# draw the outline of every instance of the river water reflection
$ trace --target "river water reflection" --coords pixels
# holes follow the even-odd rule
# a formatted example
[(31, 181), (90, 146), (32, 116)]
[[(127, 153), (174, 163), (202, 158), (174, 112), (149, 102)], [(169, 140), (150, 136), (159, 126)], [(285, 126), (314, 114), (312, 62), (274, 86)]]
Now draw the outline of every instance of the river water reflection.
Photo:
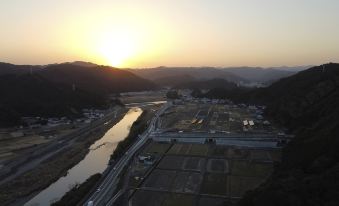
[(85, 158), (72, 168), (68, 171), (67, 175), (58, 179), (58, 180), (42, 191), (32, 199), (25, 204), (25, 206), (42, 206), (49, 205), (53, 202), (59, 199), (67, 192), (77, 183), (83, 183), (87, 178), (96, 173), (102, 173), (106, 169), (111, 155), (120, 141), (127, 137), (131, 126), (137, 118), (141, 115), (142, 111), (139, 107), (129, 109), (129, 110), (120, 122), (119, 122), (106, 132), (104, 136), (100, 139), (90, 146), (90, 151)]

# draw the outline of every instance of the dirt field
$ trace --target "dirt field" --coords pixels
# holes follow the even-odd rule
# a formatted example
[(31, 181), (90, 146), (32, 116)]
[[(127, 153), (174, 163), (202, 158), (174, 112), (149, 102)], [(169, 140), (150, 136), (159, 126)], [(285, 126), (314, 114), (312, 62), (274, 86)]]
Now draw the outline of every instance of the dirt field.
[(177, 172), (176, 175), (174, 182), (173, 182), (171, 191), (173, 192), (184, 193), (198, 193), (199, 191), (199, 184), (195, 184), (198, 182), (201, 182), (202, 180), (202, 176), (200, 173), (194, 172)]
[(152, 142), (151, 144), (147, 146), (147, 148), (141, 153), (146, 154), (153, 154), (151, 153), (159, 154), (163, 154), (167, 152), (167, 151), (171, 146), (170, 144), (162, 143)]
[(168, 154), (183, 155), (187, 155), (190, 147), (192, 146), (189, 144), (175, 144), (175, 146), (174, 144), (168, 152)]
[(269, 163), (261, 163), (244, 160), (235, 160), (231, 161), (231, 174), (233, 175), (251, 177), (265, 177), (269, 175), (273, 170), (273, 165)]
[(142, 93), (138, 94), (138, 93), (132, 95), (126, 94), (122, 94), (122, 96), (118, 99), (120, 99), (122, 103), (126, 104), (135, 103), (151, 102), (160, 101), (165, 101), (166, 99), (166, 94), (161, 92), (150, 92), (148, 93)]
[(135, 192), (135, 193), (131, 199), (130, 201), (133, 206), (161, 206), (165, 199), (169, 197), (169, 194), (167, 193), (162, 193), (149, 191), (139, 190)]
[(208, 145), (200, 144), (176, 144), (172, 146), (168, 153), (169, 154), (181, 155), (196, 156), (207, 156), (209, 150), (209, 146)]
[(166, 155), (161, 161), (158, 166), (158, 168), (163, 169), (180, 170), (184, 169), (183, 168), (184, 158), (180, 156), (174, 156)]
[(254, 177), (236, 176), (229, 176), (229, 184), (230, 196), (233, 197), (240, 197), (247, 191), (255, 188), (259, 186), (264, 180), (263, 178)]
[(184, 168), (184, 170), (187, 170), (201, 172), (203, 168), (205, 165), (206, 160), (205, 158), (195, 157), (185, 157)]
[(228, 160), (222, 159), (209, 159), (207, 165), (207, 171), (211, 173), (229, 173), (229, 171)]
[(145, 180), (135, 194), (130, 197), (130, 201), (135, 205), (140, 205), (146, 201), (146, 196), (157, 202), (159, 206), (168, 205), (192, 205), (196, 206), (203, 205), (233, 205), (234, 198), (239, 198), (247, 191), (260, 185), (272, 172), (274, 159), (278, 159), (281, 152), (276, 150), (257, 150), (238, 147), (222, 146), (218, 146), (211, 144), (192, 144), (176, 143), (172, 144), (156, 143), (151, 143), (143, 152), (150, 151), (162, 156), (161, 160), (149, 168), (149, 176), (145, 176)]
[(271, 159), (269, 153), (267, 151), (257, 150), (251, 150), (250, 153), (250, 159), (254, 161), (258, 160), (261, 161), (271, 161)]
[(142, 187), (143, 188), (151, 188), (159, 190), (168, 191), (172, 190), (171, 189), (172, 183), (174, 180), (176, 175), (176, 171), (165, 170), (161, 170), (155, 169), (157, 170), (154, 170), (145, 182)]
[(18, 138), (13, 138), (0, 141), (1, 146), (0, 149), (0, 161), (6, 160), (14, 157), (18, 154), (19, 154), (21, 150), (32, 147), (35, 145), (37, 145), (49, 142), (50, 140), (47, 139), (41, 136), (35, 135), (28, 135), (30, 136), (26, 136)]
[(201, 190), (202, 195), (203, 194), (215, 195), (226, 196), (224, 197), (228, 196), (228, 192), (227, 185), (228, 181), (227, 179), (227, 175), (223, 174), (206, 174), (204, 178)]
[(194, 196), (190, 195), (178, 194), (173, 194), (166, 198), (165, 199), (165, 200), (161, 206), (194, 206)]
[(195, 156), (206, 156), (208, 152), (209, 148), (209, 145), (201, 144), (197, 144), (195, 145), (191, 145), (190, 149), (188, 153), (188, 155)]
[(205, 197), (201, 197), (198, 202), (197, 206), (227, 206), (229, 201), (226, 200), (222, 198), (217, 198)]

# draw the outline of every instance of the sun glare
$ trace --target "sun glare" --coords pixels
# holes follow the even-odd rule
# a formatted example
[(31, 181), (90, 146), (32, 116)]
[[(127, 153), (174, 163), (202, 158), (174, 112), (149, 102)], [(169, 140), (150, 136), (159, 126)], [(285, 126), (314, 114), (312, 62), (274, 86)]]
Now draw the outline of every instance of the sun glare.
[(107, 32), (100, 38), (98, 48), (101, 55), (102, 55), (106, 62), (112, 66), (119, 67), (126, 65), (128, 60), (134, 56), (136, 52), (137, 48), (137, 42), (135, 37), (134, 37), (132, 32), (124, 30), (115, 30), (117, 31), (113, 31)]

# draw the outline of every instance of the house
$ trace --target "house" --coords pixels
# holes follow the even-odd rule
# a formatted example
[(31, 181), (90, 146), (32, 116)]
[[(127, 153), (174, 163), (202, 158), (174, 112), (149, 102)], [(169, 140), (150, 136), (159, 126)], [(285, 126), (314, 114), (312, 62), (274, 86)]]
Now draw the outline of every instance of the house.
[(244, 126), (247, 126), (249, 124), (247, 120), (244, 120), (243, 123)]
[(266, 120), (262, 123), (266, 126), (269, 126), (270, 124), (270, 122)]
[(143, 163), (147, 165), (151, 165), (155, 162), (155, 158), (153, 156), (149, 155), (139, 155), (138, 158), (139, 162)]

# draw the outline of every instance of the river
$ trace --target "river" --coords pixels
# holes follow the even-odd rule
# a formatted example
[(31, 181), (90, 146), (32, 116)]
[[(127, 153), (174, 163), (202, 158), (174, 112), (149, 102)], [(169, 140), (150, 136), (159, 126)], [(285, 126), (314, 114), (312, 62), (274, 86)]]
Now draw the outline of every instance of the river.
[(142, 112), (141, 108), (135, 107), (136, 108), (131, 108), (121, 120), (105, 133), (103, 137), (90, 146), (90, 150), (83, 160), (73, 167), (67, 171), (67, 175), (60, 178), (58, 180), (42, 191), (24, 205), (27, 206), (42, 206), (49, 205), (54, 202), (58, 200), (76, 184), (78, 183), (81, 184), (88, 178), (92, 175), (96, 173), (102, 173), (106, 169), (111, 155), (120, 141), (126, 138), (129, 133), (131, 125), (135, 122)]

